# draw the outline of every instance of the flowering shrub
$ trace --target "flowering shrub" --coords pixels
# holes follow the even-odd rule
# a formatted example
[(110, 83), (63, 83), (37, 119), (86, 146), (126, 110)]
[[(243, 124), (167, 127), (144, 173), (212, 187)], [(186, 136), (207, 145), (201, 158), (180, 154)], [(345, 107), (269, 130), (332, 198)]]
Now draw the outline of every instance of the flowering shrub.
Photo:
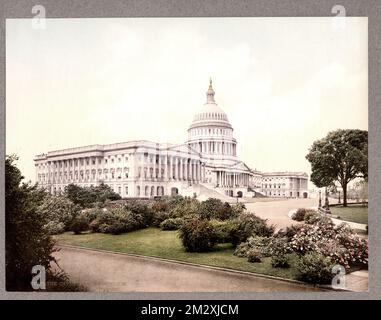
[(368, 263), (368, 244), (367, 240), (359, 238), (352, 230), (349, 226), (342, 224), (338, 226), (335, 226), (330, 219), (321, 219), (313, 225), (305, 225), (295, 234), (290, 243), (290, 248), (294, 251), (302, 255), (303, 255), (309, 252), (315, 252), (327, 257), (334, 263), (343, 265), (347, 270), (352, 265), (358, 264), (367, 265)]
[(256, 252), (260, 253), (261, 257), (272, 257), (272, 267), (280, 267), (284, 268), (289, 266), (287, 253), (291, 252), (287, 245), (287, 238), (273, 237), (267, 237), (253, 236), (246, 241), (237, 246), (234, 255), (241, 257), (245, 257), (249, 258), (250, 252)]
[(296, 264), (296, 268), (299, 272), (298, 279), (302, 281), (315, 284), (327, 284), (331, 283), (333, 276), (332, 272), (332, 268), (334, 265), (329, 257), (326, 257), (320, 253), (314, 252), (310, 252), (305, 255), (300, 257)]
[(264, 257), (268, 257), (271, 255), (268, 249), (271, 238), (258, 236), (253, 236), (249, 238), (248, 238), (246, 242), (242, 242), (242, 243), (238, 245), (233, 254), (239, 257), (247, 257), (249, 252), (253, 250), (260, 252)]

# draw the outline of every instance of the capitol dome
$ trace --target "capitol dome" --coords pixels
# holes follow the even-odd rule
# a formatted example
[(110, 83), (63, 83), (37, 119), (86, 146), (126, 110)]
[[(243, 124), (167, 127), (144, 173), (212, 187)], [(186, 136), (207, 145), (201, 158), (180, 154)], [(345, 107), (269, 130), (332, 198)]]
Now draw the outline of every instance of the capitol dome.
[(210, 79), (209, 87), (206, 93), (206, 102), (198, 109), (188, 130), (188, 139), (186, 143), (197, 151), (208, 155), (231, 156), (236, 157), (236, 141), (233, 137), (233, 128), (230, 123), (226, 114), (217, 104), (214, 99), (215, 93), (212, 84), (212, 80)]
[(229, 122), (226, 114), (217, 104), (214, 99), (215, 93), (212, 86), (212, 81), (211, 79), (208, 90), (206, 93), (207, 99), (205, 103), (198, 109), (193, 119), (192, 124), (190, 128), (194, 128), (204, 126), (208, 124), (210, 125), (214, 124), (229, 127), (227, 128), (232, 128)]

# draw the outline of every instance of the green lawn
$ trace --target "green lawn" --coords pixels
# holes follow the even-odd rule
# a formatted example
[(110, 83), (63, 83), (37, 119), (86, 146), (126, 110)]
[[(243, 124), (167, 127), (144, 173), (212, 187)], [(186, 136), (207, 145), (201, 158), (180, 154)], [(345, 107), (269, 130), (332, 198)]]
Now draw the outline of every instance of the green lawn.
[(347, 221), (355, 222), (357, 223), (368, 224), (368, 207), (365, 207), (361, 205), (350, 205), (346, 207), (337, 206), (331, 207), (330, 206), (331, 213), (340, 217), (340, 219)]
[(219, 244), (213, 252), (203, 253), (190, 253), (185, 251), (178, 236), (176, 231), (162, 231), (157, 228), (148, 228), (120, 235), (114, 235), (98, 233), (87, 233), (79, 235), (75, 235), (70, 232), (65, 233), (56, 237), (59, 244), (64, 244), (127, 253), (164, 258), (200, 264), (227, 268), (246, 271), (292, 279), (296, 279), (297, 272), (293, 266), (297, 257), (294, 254), (290, 255), (290, 261), (291, 267), (285, 269), (271, 267), (271, 258), (263, 258), (261, 263), (251, 263), (247, 262), (246, 258), (239, 258), (233, 255), (233, 247), (229, 244)]

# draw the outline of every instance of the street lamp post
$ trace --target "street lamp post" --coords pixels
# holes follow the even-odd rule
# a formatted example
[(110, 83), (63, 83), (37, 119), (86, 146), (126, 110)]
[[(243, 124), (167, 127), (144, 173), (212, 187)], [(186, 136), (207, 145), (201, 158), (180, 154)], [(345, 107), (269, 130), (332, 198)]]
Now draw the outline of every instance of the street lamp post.
[(325, 201), (324, 208), (326, 211), (326, 213), (330, 213), (329, 204), (328, 195), (328, 191), (326, 187), (325, 192)]
[(319, 206), (317, 207), (321, 208), (322, 207), (321, 194), (321, 190), (319, 190)]

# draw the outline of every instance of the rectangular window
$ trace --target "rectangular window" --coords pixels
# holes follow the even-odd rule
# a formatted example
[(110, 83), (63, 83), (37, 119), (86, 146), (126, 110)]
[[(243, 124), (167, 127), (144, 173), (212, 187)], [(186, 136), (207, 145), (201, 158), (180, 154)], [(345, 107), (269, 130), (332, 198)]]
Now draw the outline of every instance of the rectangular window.
[(126, 186), (125, 189), (125, 194), (128, 195), (128, 186)]

